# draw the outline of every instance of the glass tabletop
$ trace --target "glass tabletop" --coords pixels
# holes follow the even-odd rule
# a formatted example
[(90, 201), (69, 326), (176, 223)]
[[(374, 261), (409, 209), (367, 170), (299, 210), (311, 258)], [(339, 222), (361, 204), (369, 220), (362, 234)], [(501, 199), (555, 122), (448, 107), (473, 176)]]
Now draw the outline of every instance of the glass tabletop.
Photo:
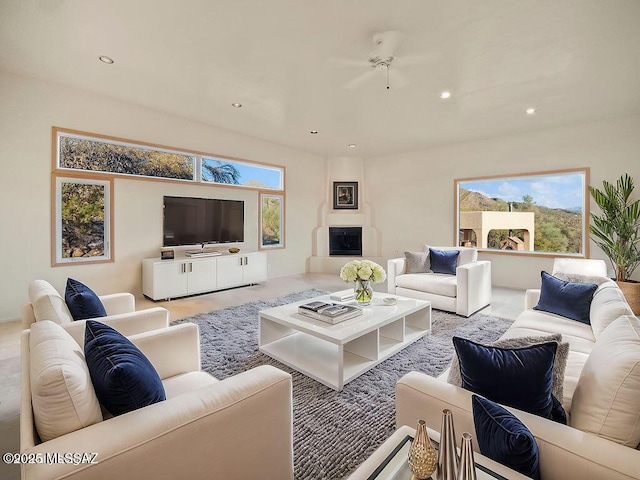
[[(407, 434), (398, 444), (386, 458), (381, 463), (368, 478), (368, 480), (411, 480), (412, 474), (408, 462), (408, 453), (414, 438)], [(477, 480), (507, 480), (506, 478), (475, 462), (476, 470)], [(437, 450), (438, 443), (431, 440)]]

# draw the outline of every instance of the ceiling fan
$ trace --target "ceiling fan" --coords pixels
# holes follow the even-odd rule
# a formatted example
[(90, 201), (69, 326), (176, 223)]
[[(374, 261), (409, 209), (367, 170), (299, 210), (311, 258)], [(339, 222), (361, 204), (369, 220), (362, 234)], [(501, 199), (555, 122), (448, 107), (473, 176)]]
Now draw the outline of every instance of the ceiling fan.
[(398, 66), (402, 66), (422, 63), (432, 59), (433, 55), (419, 56), (406, 56), (399, 59), (396, 54), (398, 47), (404, 36), (402, 33), (395, 31), (385, 31), (373, 35), (374, 48), (370, 52), (366, 61), (351, 60), (343, 59), (332, 59), (333, 63), (345, 66), (354, 67), (369, 67), (369, 69), (346, 83), (342, 88), (352, 90), (382, 74), (386, 76), (386, 89), (390, 89), (390, 71), (393, 71), (392, 77), (394, 88), (400, 88), (406, 86), (409, 82), (400, 73), (397, 69)]

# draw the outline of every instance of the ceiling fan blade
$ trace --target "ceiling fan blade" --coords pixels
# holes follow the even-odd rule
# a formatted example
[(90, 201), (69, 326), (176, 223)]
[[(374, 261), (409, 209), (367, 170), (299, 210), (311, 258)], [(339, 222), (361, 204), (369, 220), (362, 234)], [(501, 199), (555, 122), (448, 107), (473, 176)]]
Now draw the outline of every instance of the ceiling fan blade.
[(389, 74), (389, 86), (391, 90), (403, 88), (409, 85), (410, 81), (401, 73), (396, 69), (390, 67)]
[(408, 66), (425, 64), (437, 61), (442, 57), (442, 54), (438, 52), (433, 52), (433, 53), (418, 55), (407, 55), (409, 56), (402, 55), (396, 58), (393, 63), (403, 66)]
[(348, 90), (352, 90), (355, 89), (366, 82), (378, 73), (375, 69), (371, 69), (366, 72), (358, 76), (346, 83), (343, 87)]
[(332, 66), (341, 67), (370, 67), (369, 62), (365, 60), (356, 60), (341, 58), (337, 58), (333, 57), (329, 58), (327, 62)]

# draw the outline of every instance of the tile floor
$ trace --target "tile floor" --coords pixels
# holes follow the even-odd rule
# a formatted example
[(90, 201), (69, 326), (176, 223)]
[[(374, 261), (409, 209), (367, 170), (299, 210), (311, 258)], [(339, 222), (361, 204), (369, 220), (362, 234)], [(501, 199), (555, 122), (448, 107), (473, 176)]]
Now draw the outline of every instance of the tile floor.
[[(137, 308), (141, 309), (153, 306), (162, 306), (170, 310), (171, 320), (187, 317), (195, 314), (238, 305), (251, 301), (276, 298), (291, 293), (316, 288), (332, 291), (342, 290), (347, 287), (336, 275), (308, 273), (274, 278), (263, 284), (226, 290), (209, 294), (168, 301), (154, 302), (144, 298), (137, 299)], [(0, 323), (0, 452), (19, 452), (20, 370), (20, 321)], [(483, 313), (513, 319), (523, 310), (524, 300), (524, 291), (498, 287), (493, 287), (492, 304), (483, 310)], [(13, 465), (8, 466), (0, 462), (0, 478), (8, 480), (20, 478), (20, 470)], [(386, 284), (374, 285), (376, 291), (386, 291)]]

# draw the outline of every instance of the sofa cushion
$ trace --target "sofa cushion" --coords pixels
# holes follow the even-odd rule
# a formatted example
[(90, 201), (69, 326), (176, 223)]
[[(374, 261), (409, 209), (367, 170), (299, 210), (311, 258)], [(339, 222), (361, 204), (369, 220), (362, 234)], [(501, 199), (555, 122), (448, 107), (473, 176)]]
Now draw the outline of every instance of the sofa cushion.
[(110, 413), (117, 416), (152, 404), (167, 399), (161, 379), (151, 363), (138, 348), (125, 337), (114, 329), (97, 321), (87, 320), (85, 331), (85, 343), (84, 347), (87, 363), (96, 394), (99, 400)]
[(584, 323), (590, 323), (589, 315), (592, 298), (598, 286), (594, 284), (571, 282), (561, 280), (551, 275), (546, 272), (542, 271), (541, 276), (542, 280), (540, 298), (534, 309), (548, 312), (563, 316)]
[(537, 443), (531, 431), (516, 417), (501, 406), (489, 400), (472, 394), (472, 405), (473, 417), (479, 449), (482, 454), (530, 478), (539, 479), (539, 452)]
[[(553, 367), (552, 395), (560, 401), (563, 399), (563, 389), (565, 372), (569, 350), (569, 342), (562, 342), (562, 334), (552, 334), (543, 336), (529, 336), (500, 339), (491, 345), (507, 349), (526, 347), (552, 341), (558, 343), (558, 347)], [(447, 382), (457, 386), (462, 386), (458, 356), (454, 353), (448, 375)]]
[(430, 267), (433, 272), (436, 273), (455, 275), (458, 262), (459, 250), (439, 250), (431, 248), (429, 249)]
[(406, 269), (406, 273), (431, 273), (429, 256), (429, 252), (409, 252), (405, 252)]
[(44, 280), (34, 280), (29, 285), (29, 300), (32, 305), (34, 314), (36, 321), (49, 320), (59, 324), (70, 323), (73, 318), (62, 296), (56, 291), (54, 287)]
[(552, 392), (553, 366), (557, 348), (557, 342), (549, 342), (517, 349), (507, 349), (483, 345), (469, 340), (454, 336), (453, 343), (460, 362), (462, 387), (499, 403), (526, 411), (530, 413), (551, 419), (554, 407)]
[(173, 398), (179, 395), (193, 391), (219, 382), (214, 376), (202, 371), (195, 371), (173, 376), (162, 381), (167, 400)]
[(68, 278), (65, 291), (65, 301), (74, 320), (82, 320), (103, 317), (107, 316), (106, 310), (98, 296), (87, 286), (75, 279)]
[(612, 281), (601, 285), (595, 293), (591, 304), (590, 319), (594, 336), (597, 340), (604, 330), (615, 320), (621, 316), (630, 315), (634, 315), (623, 294), (615, 282)]
[(36, 429), (42, 441), (47, 441), (102, 421), (100, 406), (93, 387), (82, 349), (62, 327), (51, 321), (42, 320), (31, 325), (29, 337), (29, 356), (32, 405)]
[(457, 294), (457, 280), (456, 276), (431, 273), (433, 274), (404, 274), (396, 277), (396, 286), (402, 288), (424, 292), (428, 292), (433, 294), (447, 297), (456, 298)]
[(573, 397), (571, 413), (571, 425), (575, 428), (601, 436), (617, 443), (636, 448), (640, 442), (640, 320), (634, 316), (628, 315), (619, 318), (609, 325), (601, 334), (584, 366)]
[(477, 262), (478, 252), (476, 248), (468, 247), (445, 247), (425, 245), (424, 247), (424, 251), (428, 252), (430, 248), (447, 251), (452, 250), (456, 250), (460, 252), (458, 259), (458, 265), (464, 265), (470, 263)]

